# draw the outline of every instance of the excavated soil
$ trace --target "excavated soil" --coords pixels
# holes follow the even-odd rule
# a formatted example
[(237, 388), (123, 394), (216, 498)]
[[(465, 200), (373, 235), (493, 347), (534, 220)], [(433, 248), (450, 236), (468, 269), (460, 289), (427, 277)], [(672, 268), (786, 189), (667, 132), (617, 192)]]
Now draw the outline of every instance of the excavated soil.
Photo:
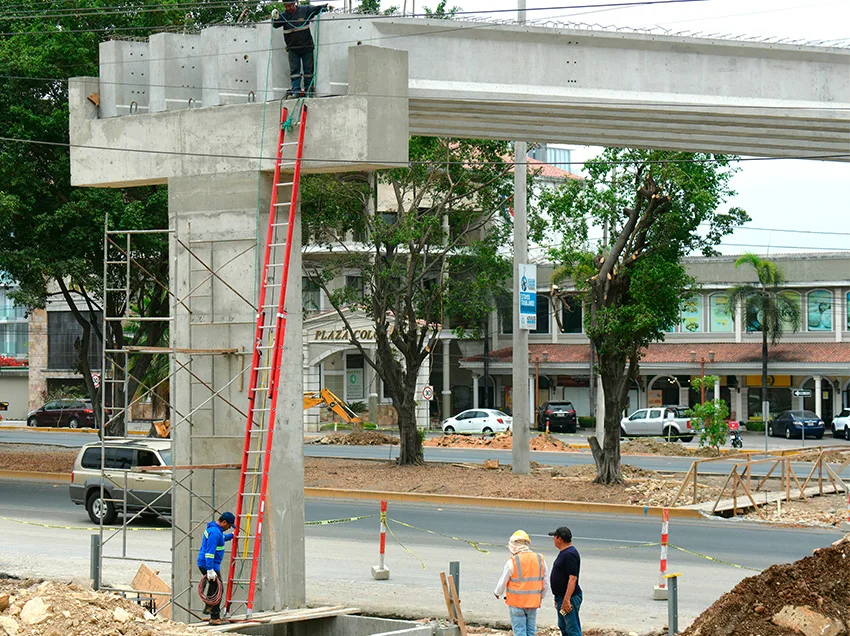
[[(472, 448), (489, 448), (503, 450), (508, 450), (512, 448), (512, 435), (508, 433), (501, 433), (494, 436), (484, 436), (444, 435), (438, 438), (430, 438), (423, 441), (423, 446)], [(541, 434), (530, 439), (530, 449), (534, 451), (573, 451), (577, 450), (554, 437)]]
[(642, 454), (672, 456), (695, 457), (716, 457), (724, 455), (720, 450), (708, 447), (698, 448), (687, 447), (680, 443), (676, 442), (669, 442), (652, 439), (635, 439), (621, 443), (621, 455), (634, 454)]
[[(774, 522), (799, 525), (832, 526), (840, 526), (842, 522), (847, 521), (848, 513), (847, 495), (843, 494), (834, 494), (815, 497), (811, 497), (807, 500), (793, 500), (789, 502), (782, 502), (781, 508), (774, 503), (760, 507), (768, 522)], [(743, 516), (748, 519), (757, 520), (761, 519), (758, 513), (753, 510)]]
[(816, 551), (813, 555), (791, 564), (774, 565), (760, 574), (743, 580), (731, 591), (723, 596), (695, 620), (681, 636), (785, 636), (802, 633), (788, 627), (780, 627), (773, 622), (777, 613), (785, 607), (804, 608), (840, 623), (842, 630), (823, 633), (845, 634), (846, 626), (850, 625), (850, 544), (849, 535), (831, 547)]
[(385, 445), (399, 445), (399, 438), (375, 431), (350, 432), (348, 433), (338, 432), (305, 442), (310, 444), (325, 445), (364, 445), (368, 446)]
[[(668, 478), (656, 472), (623, 465), (624, 484), (614, 486), (604, 486), (592, 483), (596, 475), (595, 467), (589, 465), (551, 467), (532, 462), (532, 472), (528, 475), (514, 475), (509, 466), (499, 466), (497, 460), (489, 460), (496, 468), (485, 468), (483, 464), (428, 464), (421, 466), (399, 466), (392, 462), (307, 457), (305, 461), (305, 486), (331, 488), (364, 489), (397, 492), (409, 492), (539, 500), (585, 501), (641, 505), (664, 505), (676, 495), (682, 478)], [(700, 501), (717, 498), (718, 486), (706, 487), (700, 490)]]
[(70, 473), (72, 469), (78, 450), (57, 446), (53, 446), (5, 444), (0, 444), (0, 470)]
[[(204, 632), (184, 624), (154, 616), (139, 605), (118, 595), (97, 592), (77, 585), (51, 581), (21, 580), (6, 578), (0, 573), (0, 609), (0, 634), (16, 636), (185, 636), (200, 634)], [(8, 595), (8, 608), (3, 600)]]

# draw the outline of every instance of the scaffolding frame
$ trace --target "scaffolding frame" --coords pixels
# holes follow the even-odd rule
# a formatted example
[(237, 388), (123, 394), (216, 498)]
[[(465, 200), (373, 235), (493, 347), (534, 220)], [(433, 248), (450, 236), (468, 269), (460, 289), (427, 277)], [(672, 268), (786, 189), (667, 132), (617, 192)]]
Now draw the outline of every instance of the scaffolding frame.
[[(134, 549), (134, 522), (149, 514), (168, 517), (171, 522), (171, 551), (188, 541), (190, 555), (197, 552), (197, 530), (207, 523), (212, 515), (220, 514), (237, 496), (237, 490), (222, 498), (217, 492), (216, 481), (219, 470), (240, 470), (241, 464), (174, 465), (174, 430), (188, 428), (189, 456), (193, 457), (192, 446), (195, 438), (228, 437), (243, 439), (243, 434), (229, 436), (217, 435), (215, 430), (216, 406), (220, 404), (246, 418), (247, 413), (223, 394), (237, 382), (238, 392), (245, 392), (246, 357), (251, 355), (251, 349), (194, 347), (191, 338), (187, 347), (177, 347), (177, 336), (173, 329), (169, 333), (169, 347), (126, 345), (107, 347), (109, 323), (121, 323), (124, 327), (156, 320), (175, 327), (180, 310), (192, 316), (194, 302), (213, 298), (215, 281), (221, 284), (256, 313), (256, 305), (226, 281), (221, 271), (243, 257), (255, 258), (252, 252), (258, 249), (259, 236), (238, 238), (193, 239), (190, 224), (185, 241), (178, 238), (176, 229), (110, 229), (108, 215), (104, 222), (103, 255), (102, 360), (100, 382), (100, 497), (101, 509), (99, 528), (100, 549), (95, 556), (101, 581), (100, 589), (151, 599), (154, 612), (177, 607), (200, 621), (204, 617), (193, 608), (193, 589), (200, 576), (189, 574), (189, 585), (177, 590), (173, 559), (144, 556)], [(133, 407), (143, 402), (166, 381), (170, 385), (165, 407), (170, 416), (170, 445), (172, 461), (168, 488), (151, 499), (142, 499), (128, 487), (131, 474), (149, 472), (160, 467), (116, 469), (106, 464), (106, 449), (117, 441), (131, 440), (130, 422)], [(172, 291), (167, 281), (161, 281), (134, 257), (134, 240), (145, 235), (167, 236), (171, 275), (178, 281), (179, 252), (189, 259), (189, 288), (182, 298)], [(172, 566), (169, 592), (133, 589), (123, 585), (108, 583), (104, 565), (110, 562), (124, 563), (126, 568), (146, 563)], [(131, 301), (133, 275), (142, 275), (169, 296), (167, 316), (143, 317), (134, 312)], [(150, 387), (139, 379), (131, 376), (134, 357), (141, 355), (168, 355), (168, 374)], [(220, 264), (208, 263), (200, 254), (206, 245), (212, 255), (220, 243), (247, 243), (238, 248), (235, 254)], [(174, 523), (173, 508), (177, 492), (188, 493), (189, 505), (185, 525)], [(216, 385), (216, 360), (237, 361), (237, 370), (222, 383)], [(175, 407), (180, 373), (188, 377), (188, 407), (182, 413)], [(195, 434), (192, 430), (192, 417), (206, 410), (211, 413), (211, 432)], [(110, 503), (121, 517), (118, 526), (105, 525), (103, 512)], [(120, 418), (124, 420), (124, 437), (106, 436), (109, 425)], [(210, 324), (238, 324), (243, 321), (217, 320), (211, 302)], [(200, 358), (209, 361), (209, 378), (203, 378), (203, 369), (195, 369)], [(139, 389), (134, 396), (129, 395), (131, 378), (139, 383)], [(200, 495), (197, 491), (201, 485), (209, 489), (211, 496)], [(116, 554), (106, 554), (115, 543), (121, 543)], [(203, 388), (204, 394), (196, 401), (194, 388)], [(106, 488), (122, 495), (106, 498)], [(178, 354), (188, 357), (186, 361), (178, 360)]]

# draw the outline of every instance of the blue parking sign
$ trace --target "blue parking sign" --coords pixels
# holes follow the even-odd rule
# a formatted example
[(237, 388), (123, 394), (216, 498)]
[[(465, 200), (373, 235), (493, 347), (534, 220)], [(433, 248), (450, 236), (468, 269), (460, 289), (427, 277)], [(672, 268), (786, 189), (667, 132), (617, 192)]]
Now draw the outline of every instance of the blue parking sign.
[(520, 283), (519, 306), (519, 325), (520, 329), (533, 330), (537, 329), (537, 296), (536, 292), (537, 282), (537, 276), (536, 265), (532, 264), (519, 264)]

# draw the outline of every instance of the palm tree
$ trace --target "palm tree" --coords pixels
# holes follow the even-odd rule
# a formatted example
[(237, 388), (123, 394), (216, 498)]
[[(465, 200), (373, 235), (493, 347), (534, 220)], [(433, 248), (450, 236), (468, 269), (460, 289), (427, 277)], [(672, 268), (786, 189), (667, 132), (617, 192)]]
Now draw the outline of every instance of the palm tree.
[(767, 392), (768, 341), (775, 345), (789, 327), (795, 332), (799, 329), (801, 314), (799, 302), (790, 297), (781, 290), (785, 282), (784, 272), (775, 264), (752, 253), (745, 253), (737, 259), (735, 266), (750, 265), (755, 269), (759, 284), (742, 284), (729, 289), (728, 305), (734, 318), (740, 304), (743, 308), (750, 330), (760, 329), (762, 336), (762, 382), (761, 397), (763, 418), (767, 418), (769, 410)]

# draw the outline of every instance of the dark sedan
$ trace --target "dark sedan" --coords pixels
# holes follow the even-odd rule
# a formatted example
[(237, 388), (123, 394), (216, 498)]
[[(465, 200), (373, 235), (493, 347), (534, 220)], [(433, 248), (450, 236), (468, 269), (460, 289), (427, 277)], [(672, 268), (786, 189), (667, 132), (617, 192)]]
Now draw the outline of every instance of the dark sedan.
[(64, 399), (49, 402), (28, 414), (27, 419), (27, 425), (31, 427), (43, 426), (48, 427), (91, 428), (95, 426), (94, 412), (91, 403), (80, 399)]
[(549, 402), (545, 404), (539, 412), (537, 426), (538, 430), (545, 431), (548, 423), (550, 432), (575, 433), (577, 428), (577, 417), (576, 412), (571, 402), (567, 401)]
[(787, 439), (804, 437), (818, 439), (824, 438), (825, 425), (822, 419), (814, 412), (807, 410), (789, 410), (781, 413), (768, 423), (768, 436), (783, 436)]

